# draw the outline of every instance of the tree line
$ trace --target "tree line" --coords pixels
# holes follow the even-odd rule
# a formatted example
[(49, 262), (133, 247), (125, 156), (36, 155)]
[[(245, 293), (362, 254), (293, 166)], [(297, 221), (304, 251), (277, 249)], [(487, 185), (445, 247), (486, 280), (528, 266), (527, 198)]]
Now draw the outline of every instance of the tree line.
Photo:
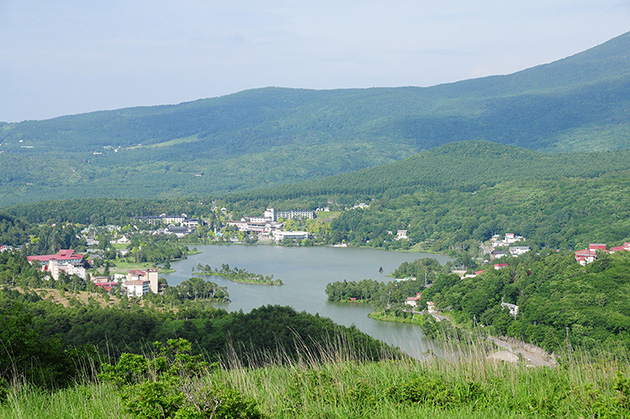
[(0, 339), (3, 343), (0, 358), (0, 382), (8, 383), (17, 378), (44, 387), (57, 387), (72, 384), (80, 374), (89, 374), (100, 357), (115, 361), (122, 352), (141, 354), (150, 351), (153, 342), (166, 342), (170, 339), (184, 338), (193, 343), (193, 352), (213, 361), (236, 356), (244, 365), (257, 366), (267, 355), (277, 359), (278, 353), (290, 360), (298, 356), (298, 348), (311, 348), (313, 356), (317, 358), (317, 349), (341, 341), (348, 342), (348, 350), (356, 350), (363, 358), (376, 360), (388, 353), (393, 354), (398, 352), (352, 327), (338, 326), (329, 319), (279, 306), (263, 306), (248, 313), (238, 312), (231, 313), (208, 306), (195, 305), (173, 311), (165, 307), (142, 307), (136, 300), (125, 300), (113, 307), (103, 307), (94, 303), (67, 307), (44, 300), (33, 292), (23, 293), (5, 288), (0, 290), (0, 316), (3, 320), (3, 326), (0, 330)]

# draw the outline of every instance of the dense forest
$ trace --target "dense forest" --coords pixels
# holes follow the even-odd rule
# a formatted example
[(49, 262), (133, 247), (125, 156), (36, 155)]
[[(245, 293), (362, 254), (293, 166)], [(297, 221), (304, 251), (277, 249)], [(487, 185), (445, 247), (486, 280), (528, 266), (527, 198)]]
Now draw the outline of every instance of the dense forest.
[(391, 163), (427, 149), (454, 142), (484, 139), (492, 142), (548, 151), (627, 150), (630, 129), (626, 115), (630, 88), (627, 56), (630, 34), (624, 34), (600, 46), (565, 59), (509, 75), (470, 80), (426, 88), (408, 87), (319, 91), (271, 88), (252, 90), (222, 97), (168, 106), (132, 108), (3, 125), (0, 131), (0, 166), (0, 200), (3, 206), (49, 199), (87, 197), (126, 197), (165, 198), (214, 194), (299, 182)]
[(396, 163), (312, 181), (225, 195), (232, 202), (255, 200), (264, 200), (271, 202), (282, 200), (301, 199), (331, 198), (354, 202), (359, 199), (371, 199), (380, 197), (395, 198), (399, 196), (428, 190), (441, 192), (458, 191), (471, 192), (509, 181), (538, 181), (568, 179), (591, 179), (603, 176), (626, 175), (630, 167), (630, 152), (626, 150), (611, 152), (544, 153), (518, 147), (502, 145), (485, 141), (468, 141), (448, 144), (425, 151)]
[(446, 265), (442, 266), (435, 258), (423, 258), (410, 263), (405, 261), (393, 272), (393, 276), (403, 280), (384, 282), (368, 279), (357, 281), (340, 281), (327, 284), (325, 291), (329, 301), (342, 302), (368, 302), (378, 309), (398, 305), (409, 297), (414, 297), (418, 293), (423, 292), (426, 287), (430, 285), (442, 275), (448, 274), (450, 270)]
[(222, 264), (221, 269), (215, 268), (213, 269), (211, 266), (198, 264), (195, 273), (203, 275), (218, 276), (231, 281), (245, 283), (269, 285), (284, 285), (281, 279), (274, 279), (273, 274), (269, 275), (264, 275), (250, 272), (245, 269), (236, 267), (231, 267), (227, 264)]
[(64, 222), (99, 225), (99, 226), (111, 224), (116, 225), (139, 224), (138, 216), (157, 216), (163, 213), (171, 215), (185, 214), (191, 217), (203, 215), (207, 217), (212, 215), (211, 206), (212, 199), (193, 199), (189, 198), (167, 199), (141, 199), (93, 198), (92, 199), (52, 200), (4, 208), (3, 211), (21, 218), (31, 223), (55, 223)]

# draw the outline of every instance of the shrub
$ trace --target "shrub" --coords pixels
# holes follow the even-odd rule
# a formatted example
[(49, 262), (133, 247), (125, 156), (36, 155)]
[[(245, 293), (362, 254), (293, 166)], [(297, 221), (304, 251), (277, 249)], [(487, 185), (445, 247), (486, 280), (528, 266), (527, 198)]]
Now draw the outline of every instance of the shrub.
[(155, 344), (159, 355), (152, 358), (124, 353), (116, 366), (106, 365), (100, 377), (113, 384), (119, 392), (125, 409), (135, 418), (176, 418), (180, 419), (215, 418), (253, 419), (262, 417), (256, 402), (244, 396), (237, 390), (230, 386), (214, 381), (207, 385), (201, 385), (199, 378), (204, 374), (209, 374), (212, 378), (212, 371), (217, 364), (209, 365), (198, 356), (191, 355), (191, 343), (183, 339), (171, 339), (165, 345)]

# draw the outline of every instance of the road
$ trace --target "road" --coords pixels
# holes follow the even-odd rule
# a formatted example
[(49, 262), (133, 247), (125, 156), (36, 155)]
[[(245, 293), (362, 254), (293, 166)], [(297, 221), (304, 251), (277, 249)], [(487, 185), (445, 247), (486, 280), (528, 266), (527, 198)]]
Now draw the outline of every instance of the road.
[[(491, 336), (487, 338), (498, 346), (507, 350), (512, 353), (523, 356), (522, 357), (526, 360), (528, 365), (551, 367), (557, 364), (551, 355), (543, 356), (527, 349), (527, 344), (516, 341), (508, 342)], [(544, 352), (541, 348), (539, 352)]]

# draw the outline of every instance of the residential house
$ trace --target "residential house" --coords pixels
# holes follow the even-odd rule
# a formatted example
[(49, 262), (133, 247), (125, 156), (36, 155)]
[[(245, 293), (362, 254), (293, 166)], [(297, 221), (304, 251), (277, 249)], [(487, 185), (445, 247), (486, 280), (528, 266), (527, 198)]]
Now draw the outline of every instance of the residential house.
[(620, 246), (611, 247), (611, 248), (609, 252), (612, 253), (619, 251), (630, 251), (630, 243), (627, 242)]
[(529, 246), (510, 246), (508, 250), (512, 257), (517, 257), (530, 251), (531, 250)]
[(397, 230), (397, 235), (396, 240), (407, 239), (408, 239), (407, 234), (407, 230)]
[(500, 259), (498, 258), (506, 257), (508, 254), (509, 253), (503, 250), (492, 250), (491, 255), (491, 260)]
[(179, 238), (185, 237), (187, 235), (191, 233), (191, 232), (188, 228), (183, 226), (179, 226), (169, 225), (165, 231), (168, 234), (172, 234)]
[(501, 240), (499, 235), (494, 235), (491, 239), (491, 243), (493, 247), (505, 246), (509, 246), (511, 244), (524, 240), (524, 236), (519, 236), (513, 233), (506, 233), (504, 238), (505, 239)]
[(58, 280), (61, 273), (65, 273), (69, 276), (75, 275), (83, 279), (86, 279), (86, 270), (83, 266), (79, 265), (67, 264), (60, 264), (56, 259), (50, 259), (46, 271), (48, 271), (54, 280)]
[(97, 287), (105, 289), (108, 293), (111, 293), (111, 290), (115, 288), (117, 289), (119, 284), (116, 282), (111, 282), (107, 281), (109, 282), (98, 282), (94, 284), (97, 286)]
[(508, 303), (504, 303), (503, 299), (502, 297), (501, 307), (504, 308), (508, 308), (509, 310), (509, 314), (515, 318), (517, 317), (518, 311), (518, 306), (513, 304)]
[(421, 300), (421, 293), (416, 293), (416, 296), (414, 297), (407, 297), (405, 304), (413, 307), (417, 307), (418, 302)]
[(314, 212), (311, 210), (291, 210), (287, 211), (275, 211), (275, 217), (274, 222), (281, 218), (288, 220), (295, 218), (310, 219), (314, 219)]
[(590, 244), (588, 249), (579, 250), (575, 252), (575, 258), (577, 262), (584, 266), (591, 263), (597, 259), (597, 252), (609, 252), (606, 248), (606, 244)]
[(123, 285), (127, 293), (127, 297), (141, 297), (146, 294), (150, 292), (150, 281), (146, 280), (127, 280)]
[(122, 237), (114, 241), (113, 242), (113, 243), (118, 244), (127, 244), (131, 243), (131, 241), (129, 237), (123, 235)]

